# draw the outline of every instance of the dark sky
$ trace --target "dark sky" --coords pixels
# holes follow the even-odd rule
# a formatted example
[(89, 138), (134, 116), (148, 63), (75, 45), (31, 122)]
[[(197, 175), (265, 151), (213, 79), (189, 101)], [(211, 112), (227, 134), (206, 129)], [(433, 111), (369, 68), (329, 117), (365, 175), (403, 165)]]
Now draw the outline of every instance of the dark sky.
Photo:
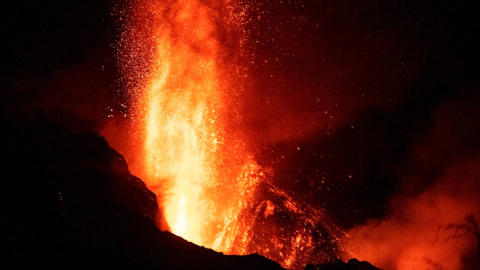
[[(249, 68), (254, 75), (248, 99), (254, 104), (246, 107), (246, 121), (258, 141), (267, 143), (314, 134), (330, 129), (334, 130), (375, 110), (395, 115), (413, 130), (425, 124), (437, 106), (445, 100), (455, 95), (475, 91), (478, 66), (478, 18), (474, 1), (437, 2), (419, 1), (316, 1), (250, 2), (247, 25), (250, 43), (246, 48), (254, 62)], [(114, 46), (122, 25), (118, 18), (119, 2), (99, 1), (75, 1), (67, 3), (51, 0), (40, 3), (33, 1), (8, 1), (2, 5), (2, 83), (5, 95), (21, 103), (32, 101), (51, 102), (61, 109), (74, 110), (73, 114), (81, 114), (80, 102), (94, 109), (77, 116), (79, 121), (88, 121), (95, 125), (105, 121), (104, 107), (114, 106), (115, 90), (121, 87), (115, 84), (116, 67)]]
[[(479, 63), (480, 11), (473, 1), (325, 1), (250, 1), (246, 26), (249, 42), (246, 47), (251, 83), (245, 98), (243, 127), (260, 163), (274, 170), (274, 182), (280, 187), (290, 190), (300, 199), (324, 208), (343, 229), (350, 229), (373, 218), (389, 220), (413, 220), (397, 203), (406, 199), (422, 205), (424, 193), (435, 199), (438, 192), (454, 199), (460, 194), (458, 213), (464, 216), (470, 212), (476, 219), (480, 218), (479, 197), (473, 190), (478, 190), (480, 159)], [(121, 29), (119, 11), (123, 4), (112, 1), (7, 1), (1, 3), (1, 69), (0, 73), (2, 117), (21, 119), (29, 111), (39, 110), (70, 128), (84, 130), (99, 130), (111, 121), (110, 115), (117, 117), (123, 114), (122, 103), (127, 102), (121, 94), (115, 57), (115, 44)], [(464, 221), (460, 219), (439, 219), (435, 226)], [(379, 260), (387, 266), (394, 263)]]
[[(403, 181), (408, 181), (408, 194), (414, 195), (428, 188), (452, 159), (474, 156), (479, 151), (475, 138), (479, 131), (477, 103), (478, 99), (479, 21), (473, 2), (386, 1), (323, 1), (287, 2), (270, 1), (253, 5), (249, 23), (253, 61), (253, 86), (246, 96), (245, 124), (252, 141), (257, 145), (265, 166), (272, 166), (277, 173), (279, 185), (303, 193), (310, 188), (311, 199), (326, 202), (333, 215), (338, 217), (346, 227), (369, 218), (382, 216), (388, 208), (386, 204), (390, 196), (403, 191)], [(422, 143), (450, 139), (453, 149), (442, 143), (436, 145), (439, 156), (426, 168), (419, 168), (415, 150)], [(412, 170), (421, 175), (415, 181), (403, 180)], [(318, 181), (324, 178), (329, 191), (317, 189)], [(450, 137), (435, 138), (451, 132)]]
[(65, 2), (64, 1), (7, 1), (2, 4), (1, 28), (2, 44), (1, 56), (2, 66), (1, 78), (2, 90), (2, 107), (7, 108), (6, 114), (12, 114), (17, 110), (42, 110), (63, 119), (66, 124), (83, 129), (91, 129), (104, 121), (106, 104), (115, 96), (113, 88), (114, 72), (113, 50), (109, 48), (115, 33), (115, 22), (109, 14), (110, 4), (105, 1), (81, 1)]

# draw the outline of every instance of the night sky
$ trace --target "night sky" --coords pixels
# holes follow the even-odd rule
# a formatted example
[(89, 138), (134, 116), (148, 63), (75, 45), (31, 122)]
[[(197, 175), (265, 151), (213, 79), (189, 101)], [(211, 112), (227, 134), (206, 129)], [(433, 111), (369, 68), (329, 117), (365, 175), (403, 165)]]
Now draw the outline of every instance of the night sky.
[[(400, 255), (412, 246), (432, 245), (437, 241), (405, 244), (400, 240), (456, 224), (466, 224), (467, 231), (456, 248), (465, 270), (479, 261), (478, 244), (469, 216), (478, 222), (480, 218), (480, 54), (480, 10), (473, 1), (327, 1), (246, 1), (249, 5), (245, 27), (248, 38), (245, 60), (250, 81), (243, 99), (241, 130), (261, 166), (272, 168), (273, 183), (282, 189), (289, 190), (293, 197), (325, 210), (335, 223), (350, 235), (359, 255), (380, 267), (395, 269), (401, 261)], [(118, 136), (124, 136), (128, 125), (123, 104), (128, 104), (116, 60), (118, 38), (122, 30), (122, 13), (127, 1), (9, 1), (2, 1), (1, 17), (1, 118), (22, 120), (31, 113), (40, 111), (56, 122), (75, 131), (101, 131), (113, 126), (120, 130)], [(375, 255), (369, 247), (383, 246), (383, 256)], [(442, 263), (425, 256), (424, 263), (441, 267)], [(449, 243), (450, 230), (442, 230), (443, 234)]]

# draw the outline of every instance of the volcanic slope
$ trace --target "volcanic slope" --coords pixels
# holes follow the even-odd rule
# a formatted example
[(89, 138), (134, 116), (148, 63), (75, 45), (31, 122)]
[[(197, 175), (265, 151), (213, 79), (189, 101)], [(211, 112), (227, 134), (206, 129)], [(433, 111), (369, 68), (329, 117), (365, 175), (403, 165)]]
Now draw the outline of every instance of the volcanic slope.
[(2, 120), (0, 151), (3, 157), (1, 172), (1, 216), (0, 244), (3, 252), (0, 263), (2, 269), (140, 269), (282, 269), (278, 264), (258, 255), (240, 256), (228, 256), (192, 244), (170, 233), (158, 230), (153, 221), (157, 213), (156, 196), (148, 190), (140, 179), (130, 174), (124, 158), (110, 147), (103, 137), (94, 132), (88, 133), (71, 132), (49, 121), (41, 112), (30, 116), (24, 115), (14, 120)]

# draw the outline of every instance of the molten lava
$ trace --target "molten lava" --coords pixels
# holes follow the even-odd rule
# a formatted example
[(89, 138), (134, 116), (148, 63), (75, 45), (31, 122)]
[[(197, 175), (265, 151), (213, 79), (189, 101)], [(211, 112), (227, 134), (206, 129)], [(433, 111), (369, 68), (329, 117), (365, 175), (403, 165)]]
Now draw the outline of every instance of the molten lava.
[(232, 237), (229, 229), (250, 199), (260, 176), (258, 167), (240, 140), (231, 136), (227, 129), (235, 122), (237, 116), (228, 109), (234, 101), (229, 94), (239, 90), (221, 76), (228, 70), (221, 70), (221, 49), (219, 24), (221, 20), (219, 11), (226, 3), (217, 3), (209, 5), (201, 1), (169, 1), (158, 3), (143, 1), (136, 8), (138, 14), (142, 14), (141, 20), (152, 20), (151, 28), (139, 30), (148, 33), (151, 44), (149, 68), (143, 75), (142, 87), (135, 94), (136, 113), (144, 143), (144, 172), (146, 181), (152, 190), (161, 195), (166, 222), (172, 232), (197, 244), (212, 247), (224, 251), (229, 250)]
[[(244, 9), (228, 1), (155, 1), (143, 0), (136, 3), (128, 20), (121, 43), (123, 55), (119, 56), (128, 77), (134, 110), (132, 114), (135, 121), (132, 135), (142, 145), (140, 170), (134, 170), (158, 196), (165, 220), (158, 223), (161, 229), (166, 229), (192, 242), (230, 254), (244, 254), (258, 252), (287, 266), (302, 268), (306, 262), (318, 262), (332, 256), (318, 251), (320, 242), (325, 250), (325, 242), (318, 227), (326, 224), (323, 212), (299, 203), (267, 181), (269, 170), (258, 166), (250, 149), (238, 130), (241, 125), (240, 106), (240, 97), (245, 86), (242, 82), (247, 75), (237, 60), (245, 55), (242, 51), (245, 33), (242, 29)], [(327, 225), (326, 230), (333, 232), (327, 248), (336, 254), (335, 248), (339, 233), (333, 226)]]

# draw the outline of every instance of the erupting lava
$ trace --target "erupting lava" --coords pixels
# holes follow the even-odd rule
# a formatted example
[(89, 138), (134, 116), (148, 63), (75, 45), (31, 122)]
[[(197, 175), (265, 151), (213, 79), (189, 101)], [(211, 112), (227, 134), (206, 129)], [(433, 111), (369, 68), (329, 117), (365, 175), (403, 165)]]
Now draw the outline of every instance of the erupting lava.
[(174, 233), (192, 242), (224, 251), (229, 250), (237, 233), (232, 231), (232, 227), (241, 211), (250, 199), (261, 174), (259, 169), (241, 141), (233, 137), (228, 130), (236, 120), (237, 116), (234, 111), (227, 111), (234, 100), (232, 98), (233, 94), (241, 89), (225, 79), (227, 67), (220, 62), (222, 57), (219, 24), (224, 16), (234, 18), (234, 14), (221, 14), (220, 12), (233, 12), (226, 3), (213, 3), (207, 4), (202, 1), (163, 1), (159, 3), (152, 1), (143, 1), (138, 4), (136, 11), (142, 21), (152, 23), (141, 29), (133, 28), (131, 33), (139, 35), (144, 33), (151, 44), (133, 44), (139, 46), (152, 46), (146, 54), (149, 59), (140, 89), (136, 89), (135, 98), (135, 110), (144, 142), (144, 176), (149, 187), (163, 199), (164, 214), (170, 230)]
[[(141, 172), (135, 171), (158, 196), (167, 224), (158, 224), (162, 229), (166, 229), (192, 242), (230, 254), (244, 254), (257, 252), (288, 266), (302, 267), (304, 263), (314, 261), (322, 233), (314, 234), (324, 217), (322, 212), (294, 202), (289, 196), (265, 181), (268, 170), (258, 166), (252, 154), (238, 130), (241, 120), (239, 109), (245, 71), (236, 62), (242, 55), (242, 45), (245, 33), (242, 29), (243, 9), (227, 1), (155, 1), (143, 0), (136, 3), (129, 18), (121, 43), (125, 55), (121, 56), (122, 66), (129, 77), (135, 124), (133, 135), (143, 146)], [(286, 231), (280, 224), (270, 224), (279, 218), (291, 217)], [(263, 198), (256, 198), (261, 186)], [(330, 240), (334, 249), (338, 237)], [(330, 257), (321, 252), (321, 259)], [(327, 225), (326, 230), (335, 230)]]

